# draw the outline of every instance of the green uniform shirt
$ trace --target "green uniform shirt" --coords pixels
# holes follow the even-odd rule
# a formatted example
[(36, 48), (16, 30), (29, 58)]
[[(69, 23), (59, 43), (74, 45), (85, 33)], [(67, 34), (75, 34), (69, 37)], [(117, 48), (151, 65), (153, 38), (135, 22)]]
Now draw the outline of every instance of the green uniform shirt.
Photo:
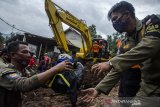
[[(8, 90), (17, 91), (23, 92), (30, 91), (37, 88), (38, 87), (42, 86), (41, 85), (36, 75), (29, 78), (25, 77), (23, 77), (21, 72), (20, 72), (17, 70), (12, 66), (8, 67), (0, 68), (0, 87), (2, 87)], [(23, 74), (24, 76), (25, 74), (25, 73)]]
[[(138, 95), (145, 96), (147, 96), (154, 91), (154, 93), (159, 93), (159, 89), (158, 89), (160, 81), (160, 39), (160, 23), (154, 23), (153, 25), (152, 21), (145, 29), (144, 35), (140, 35), (143, 37), (141, 41), (133, 48), (129, 51), (123, 54), (119, 55), (115, 57), (110, 60), (113, 66), (113, 69), (107, 75), (96, 87), (96, 89), (106, 94), (108, 94), (114, 85), (118, 82), (121, 72), (126, 70), (132, 66), (138, 64), (142, 64), (142, 82), (140, 92)], [(139, 25), (140, 22), (137, 21), (137, 25)], [(142, 92), (143, 92), (143, 94), (139, 94)]]
[(11, 65), (8, 65), (8, 67), (4, 66), (1, 66), (0, 69), (0, 97), (1, 95), (0, 100), (0, 106), (5, 107), (21, 107), (22, 99), (22, 92), (30, 91), (37, 88), (41, 86), (41, 85), (36, 75), (29, 78), (25, 77), (22, 76), (26, 75), (26, 69), (23, 74), (17, 70), (16, 69), (13, 65), (9, 64)]

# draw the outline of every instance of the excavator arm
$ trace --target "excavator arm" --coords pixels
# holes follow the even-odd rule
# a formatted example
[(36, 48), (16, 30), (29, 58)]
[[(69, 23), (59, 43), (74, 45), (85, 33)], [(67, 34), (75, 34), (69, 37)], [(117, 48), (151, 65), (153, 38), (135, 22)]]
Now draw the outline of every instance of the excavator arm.
[(78, 57), (85, 58), (88, 53), (90, 50), (92, 46), (92, 39), (90, 34), (89, 29), (85, 23), (81, 20), (80, 20), (67, 11), (63, 9), (56, 4), (54, 3), (50, 0), (45, 0), (45, 9), (49, 19), (49, 23), (51, 27), (53, 33), (54, 33), (56, 41), (57, 41), (58, 46), (64, 50), (64, 51), (69, 52), (69, 50), (66, 39), (63, 28), (62, 23), (62, 22), (75, 29), (81, 34), (82, 38), (82, 45), (81, 52), (77, 52), (76, 55)]

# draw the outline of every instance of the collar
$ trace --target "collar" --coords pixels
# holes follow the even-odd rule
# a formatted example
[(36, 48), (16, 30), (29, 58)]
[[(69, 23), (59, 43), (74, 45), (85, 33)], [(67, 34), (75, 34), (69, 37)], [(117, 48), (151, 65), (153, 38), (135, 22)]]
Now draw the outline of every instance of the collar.
[(25, 68), (23, 71), (23, 72), (18, 71), (15, 66), (11, 63), (9, 63), (8, 66), (8, 68), (14, 69), (16, 72), (22, 76), (27, 75), (25, 74), (26, 70)]
[(140, 20), (136, 17), (136, 31), (140, 31), (142, 29), (143, 25), (142, 26), (142, 21)]

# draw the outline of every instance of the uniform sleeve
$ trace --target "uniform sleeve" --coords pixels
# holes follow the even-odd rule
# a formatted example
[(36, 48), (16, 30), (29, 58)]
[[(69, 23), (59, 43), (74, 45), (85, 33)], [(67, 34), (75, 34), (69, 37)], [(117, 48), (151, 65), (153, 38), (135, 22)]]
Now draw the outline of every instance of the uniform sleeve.
[(36, 75), (33, 76), (29, 78), (25, 77), (21, 77), (17, 72), (10, 71), (6, 73), (1, 76), (0, 81), (1, 79), (0, 83), (0, 87), (1, 86), (9, 90), (13, 90), (17, 91), (18, 90), (23, 92), (30, 91), (39, 87), (42, 85), (39, 81)]
[(123, 54), (121, 54), (111, 59), (110, 62), (112, 63), (113, 67), (113, 68), (104, 78), (95, 88), (99, 91), (103, 93), (108, 94), (114, 86), (119, 80), (121, 72), (124, 71), (134, 65), (139, 64), (143, 62), (149, 58), (154, 57), (160, 50), (160, 26), (159, 22), (157, 23), (153, 23), (151, 22), (147, 27), (145, 33), (145, 37), (143, 38), (142, 39), (139, 44), (135, 47)]
[(38, 88), (42, 86), (42, 82), (41, 84), (37, 77), (37, 75), (35, 75), (29, 78), (25, 77), (18, 78), (14, 80), (14, 90), (19, 90), (25, 92), (33, 90)]
[(134, 48), (124, 54), (120, 55), (115, 57), (110, 60), (114, 68), (109, 72), (99, 84), (95, 87), (96, 89), (97, 90), (105, 94), (108, 94), (115, 85), (119, 80), (120, 78), (121, 72), (127, 70), (125, 69), (129, 69), (132, 66), (140, 63), (153, 56), (159, 51), (160, 51), (160, 39), (156, 37), (146, 37)]
[(94, 88), (100, 92), (104, 93), (105, 94), (109, 94), (109, 93), (111, 90), (119, 80), (120, 78), (120, 74), (122, 73), (115, 71), (113, 68), (103, 79), (103, 80)]
[(110, 60), (110, 61), (113, 65), (113, 66), (116, 70), (117, 71), (122, 71), (127, 69), (134, 65), (139, 64), (143, 62), (149, 58), (153, 57), (156, 53), (160, 51), (160, 19), (157, 19), (157, 21), (153, 20), (154, 22), (153, 24), (152, 20), (146, 27), (145, 31), (145, 35), (137, 46), (133, 48), (129, 51), (125, 53), (115, 57)]

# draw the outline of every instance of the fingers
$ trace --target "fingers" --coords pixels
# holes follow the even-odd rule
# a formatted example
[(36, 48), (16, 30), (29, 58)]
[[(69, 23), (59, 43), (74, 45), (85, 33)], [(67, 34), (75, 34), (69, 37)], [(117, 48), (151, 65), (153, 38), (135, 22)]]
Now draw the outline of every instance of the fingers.
[(82, 101), (86, 103), (89, 103), (93, 101), (96, 97), (95, 93), (95, 89), (93, 88), (89, 88), (85, 90), (80, 91), (86, 95), (80, 99), (82, 100)]
[(91, 103), (89, 102), (93, 101), (94, 98), (92, 97), (87, 93), (84, 97), (81, 98), (82, 101), (86, 103)]
[(82, 90), (80, 91), (84, 94), (90, 92), (90, 87), (89, 89)]
[(93, 76), (97, 76), (97, 75), (100, 71), (100, 67), (97, 67), (93, 73)]
[(91, 72), (93, 72), (93, 76), (97, 76), (97, 77), (101, 75), (102, 74), (102, 70), (100, 66), (100, 64), (96, 64), (92, 66)]
[(86, 101), (87, 98), (88, 100), (88, 94), (87, 94), (81, 98), (81, 100)]
[(69, 71), (73, 71), (73, 65), (70, 61), (69, 63), (66, 59), (65, 64), (65, 70)]
[(94, 64), (91, 69), (91, 73), (92, 71), (93, 73), (98, 66), (98, 64)]
[(98, 73), (97, 72), (97, 77), (98, 77), (104, 72), (100, 69)]
[(98, 64), (96, 64), (92, 66), (91, 71), (95, 77), (96, 73), (98, 71), (97, 67), (98, 69)]
[(94, 99), (91, 97), (86, 97), (83, 101), (83, 102), (88, 103), (92, 102)]

